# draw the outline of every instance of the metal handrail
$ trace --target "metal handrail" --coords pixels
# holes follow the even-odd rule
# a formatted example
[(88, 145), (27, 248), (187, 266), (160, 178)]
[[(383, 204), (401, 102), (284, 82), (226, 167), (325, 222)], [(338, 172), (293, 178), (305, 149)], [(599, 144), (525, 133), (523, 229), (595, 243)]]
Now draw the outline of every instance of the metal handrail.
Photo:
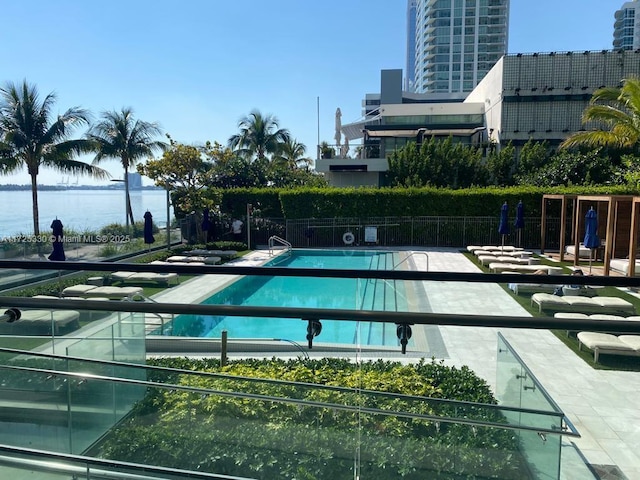
[(291, 253), (292, 248), (292, 244), (286, 240), (281, 238), (281, 237), (274, 235), (270, 237), (269, 237), (268, 241), (269, 255), (272, 256), (273, 254), (273, 249), (275, 245), (275, 241), (283, 245), (286, 249), (287, 253)]
[[(40, 373), (68, 379), (102, 381), (128, 385), (137, 385), (146, 387), (209, 395), (266, 401), (307, 407), (330, 408), (341, 411), (419, 419), (476, 426), (540, 432), (557, 435), (581, 436), (577, 433), (536, 426), (514, 425), (470, 418), (457, 417), (432, 413), (428, 414), (409, 412), (399, 409), (390, 410), (347, 403), (341, 404), (319, 400), (300, 399), (292, 396), (281, 397), (267, 394), (245, 392), (233, 389), (225, 390), (147, 380), (126, 378), (113, 375), (65, 371), (36, 367), (28, 367), (16, 365), (0, 365), (0, 370), (16, 371), (27, 373)], [(276, 384), (310, 387), (325, 391), (337, 391), (350, 393), (373, 394), (383, 398), (428, 401), (443, 405), (460, 406), (478, 406), (487, 410), (520, 412), (562, 418), (563, 413), (529, 408), (520, 408), (491, 404), (400, 394), (392, 394), (376, 391), (314, 384), (302, 382), (236, 377), (238, 379)], [(106, 365), (129, 366), (146, 369), (151, 367), (111, 361), (95, 361), (91, 363)], [(164, 371), (203, 376), (202, 372), (182, 370), (164, 367)], [(0, 351), (27, 353), (31, 355), (31, 351), (0, 348)], [(58, 356), (47, 354), (38, 354), (42, 357), (60, 358)], [(227, 377), (223, 374), (207, 374), (205, 376)]]
[(397, 264), (396, 263), (393, 267), (393, 271), (394, 270), (399, 266), (411, 258), (415, 255), (424, 255), (426, 258), (427, 266), (426, 271), (429, 271), (429, 257), (427, 253), (425, 252), (410, 252), (406, 257)]

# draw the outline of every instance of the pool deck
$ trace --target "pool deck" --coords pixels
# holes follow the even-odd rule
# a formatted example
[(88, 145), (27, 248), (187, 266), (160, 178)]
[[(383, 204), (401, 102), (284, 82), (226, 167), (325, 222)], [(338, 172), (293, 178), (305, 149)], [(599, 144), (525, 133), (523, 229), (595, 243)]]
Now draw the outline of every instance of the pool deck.
[[(497, 346), (497, 331), (501, 332), (581, 434), (581, 438), (564, 440), (564, 444), (573, 442), (589, 464), (602, 467), (615, 466), (625, 475), (602, 476), (603, 479), (640, 479), (640, 403), (637, 396), (640, 391), (640, 372), (595, 370), (578, 357), (552, 333), (546, 330), (472, 327), (438, 326), (443, 345), (423, 356), (440, 358), (448, 365), (459, 367), (466, 365), (487, 381), (494, 388), (496, 384)], [(457, 289), (444, 282), (424, 282), (431, 311), (448, 313), (529, 316), (528, 312), (497, 284), (461, 283)], [(235, 278), (228, 275), (207, 275), (188, 281), (188, 288), (173, 287), (155, 296), (155, 300), (163, 302), (190, 303), (202, 300)], [(467, 272), (479, 273), (481, 269), (456, 249), (428, 249), (429, 271)], [(260, 265), (270, 258), (267, 251), (257, 251), (233, 262), (237, 265)], [(585, 479), (579, 469), (567, 468), (566, 462), (580, 461), (568, 458), (563, 448), (562, 478), (566, 480)], [(427, 259), (420, 254), (411, 258), (418, 270), (425, 270)], [(404, 360), (399, 352), (388, 359)], [(416, 361), (416, 356), (406, 356), (404, 361)]]

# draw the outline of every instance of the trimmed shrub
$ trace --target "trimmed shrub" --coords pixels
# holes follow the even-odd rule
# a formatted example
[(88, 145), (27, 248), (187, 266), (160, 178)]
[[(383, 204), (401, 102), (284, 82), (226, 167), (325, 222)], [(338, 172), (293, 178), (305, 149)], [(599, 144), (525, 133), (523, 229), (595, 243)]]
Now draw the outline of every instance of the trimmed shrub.
[[(531, 477), (518, 450), (518, 441), (513, 431), (434, 421), (425, 418), (365, 413), (367, 408), (442, 417), (462, 417), (490, 423), (505, 422), (500, 414), (481, 405), (465, 405), (463, 413), (455, 411), (458, 406), (425, 397), (496, 403), (487, 384), (467, 368), (457, 369), (436, 362), (405, 365), (398, 362), (379, 361), (357, 364), (341, 359), (325, 359), (304, 361), (266, 360), (241, 360), (221, 368), (218, 360), (158, 359), (149, 361), (152, 365), (188, 370), (226, 373), (229, 377), (206, 377), (175, 371), (150, 372), (150, 380), (180, 385), (171, 389), (152, 389), (146, 398), (137, 405), (131, 417), (115, 429), (100, 448), (100, 456), (126, 461), (255, 478), (341, 479), (354, 477), (354, 453), (359, 451), (359, 475), (379, 479), (479, 479), (484, 478), (525, 479)], [(245, 381), (249, 377), (321, 384), (343, 388), (324, 389), (301, 385)], [(296, 402), (278, 402), (235, 395), (217, 395), (215, 391), (238, 392), (269, 397), (296, 399)], [(359, 415), (338, 405), (355, 406), (366, 410)], [(365, 393), (361, 390), (395, 393), (387, 396)], [(209, 395), (179, 387), (208, 389)], [(402, 395), (420, 395), (420, 400)]]

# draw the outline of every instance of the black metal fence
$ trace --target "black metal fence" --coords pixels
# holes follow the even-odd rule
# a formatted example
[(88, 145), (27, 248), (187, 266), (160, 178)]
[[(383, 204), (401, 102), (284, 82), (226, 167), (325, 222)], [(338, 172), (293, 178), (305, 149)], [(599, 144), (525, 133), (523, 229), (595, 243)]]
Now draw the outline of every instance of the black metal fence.
[[(390, 246), (457, 247), (461, 248), (470, 245), (500, 245), (503, 239), (498, 232), (499, 218), (493, 217), (424, 216), (426, 217), (379, 217), (357, 218), (304, 219), (286, 221), (286, 232), (283, 236), (296, 248), (337, 247), (367, 245)], [(511, 233), (504, 238), (505, 244), (521, 246), (525, 248), (538, 249), (541, 243), (541, 218), (525, 218), (525, 228), (518, 230), (511, 226)], [(553, 251), (559, 249), (560, 241), (560, 218), (547, 218), (546, 223), (546, 242), (545, 249)]]

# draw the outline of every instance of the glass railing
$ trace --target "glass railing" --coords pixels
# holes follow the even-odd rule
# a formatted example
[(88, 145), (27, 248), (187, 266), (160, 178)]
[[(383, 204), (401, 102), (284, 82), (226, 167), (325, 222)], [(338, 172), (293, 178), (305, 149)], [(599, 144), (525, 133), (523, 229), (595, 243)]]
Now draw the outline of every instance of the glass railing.
[[(88, 264), (86, 270), (177, 271), (182, 274), (218, 273), (201, 278), (207, 286), (226, 285), (237, 276), (350, 278), (358, 280), (351, 303), (360, 306), (370, 288), (369, 277), (386, 286), (404, 280), (410, 288), (402, 290), (403, 297), (411, 298), (413, 307), (399, 310), (318, 307), (308, 301), (301, 306), (238, 305), (221, 302), (210, 304), (191, 304), (203, 295), (194, 282), (179, 291), (195, 297), (178, 302), (171, 293), (179, 288), (167, 287), (151, 302), (61, 298), (0, 297), (1, 306), (46, 311), (48, 316), (1, 323), (3, 327), (18, 329), (0, 334), (0, 395), (2, 422), (0, 444), (99, 458), (121, 462), (252, 478), (300, 477), (315, 478), (448, 478), (465, 475), (493, 478), (559, 478), (563, 437), (576, 435), (561, 411), (514, 350), (499, 336), (497, 351), (496, 405), (370, 391), (362, 389), (208, 374), (144, 366), (151, 324), (158, 326), (174, 315), (229, 317), (234, 323), (253, 315), (269, 326), (271, 318), (283, 318), (294, 329), (307, 333), (307, 322), (321, 320), (385, 326), (395, 333), (398, 325), (411, 325), (415, 332), (407, 356), (425, 356), (420, 329), (444, 325), (606, 330), (605, 321), (527, 317), (452, 314), (433, 300), (441, 295), (434, 289), (430, 305), (418, 298), (424, 285), (464, 282), (468, 290), (473, 283), (504, 282), (504, 275), (413, 271), (300, 269), (237, 267), (212, 267)], [(310, 350), (304, 342), (288, 341), (284, 357), (295, 357), (301, 351), (317, 356), (359, 357), (363, 355), (402, 359), (398, 342), (386, 348), (363, 348), (358, 340), (341, 349), (317, 348), (321, 343), (331, 343), (324, 329)], [(281, 351), (254, 339), (236, 338), (235, 357), (277, 355)], [(168, 337), (179, 353), (187, 342), (208, 342), (209, 355), (224, 357), (221, 338), (187, 339), (183, 345)], [(77, 312), (73, 330), (58, 330), (69, 318), (52, 314), (61, 311)], [(194, 437), (200, 445), (197, 459), (184, 454), (183, 445)], [(637, 284), (639, 280), (598, 277), (601, 284)], [(618, 322), (614, 331), (630, 332), (639, 327)], [(532, 275), (509, 275), (509, 281), (532, 281)], [(20, 326), (44, 329), (33, 335), (18, 331)], [(586, 277), (575, 281), (594, 284), (595, 279)], [(551, 283), (554, 279), (550, 274), (540, 281)], [(397, 301), (398, 291), (386, 292)], [(64, 266), (78, 269), (82, 264)]]
[(382, 158), (380, 147), (376, 145), (366, 145), (368, 146), (359, 145), (350, 146), (349, 144), (344, 145), (333, 144), (335, 145), (327, 145), (319, 147), (320, 159), (328, 160), (329, 159), (347, 159), (356, 160), (377, 159)]
[[(540, 421), (539, 425), (555, 431), (565, 431), (569, 429), (566, 418), (555, 402), (500, 332), (498, 335), (497, 358), (497, 373), (496, 396), (501, 405), (514, 407), (515, 409), (505, 414), (507, 421), (515, 426)], [(562, 437), (557, 435), (547, 435), (542, 432), (518, 430), (518, 437), (528, 460), (539, 468), (542, 478), (559, 478), (560, 472), (561, 448)], [(541, 419), (539, 415), (531, 410), (540, 410), (558, 413)]]
[[(523, 412), (506, 407), (290, 382), (237, 377), (43, 355), (30, 356), (5, 350), (5, 356), (15, 355), (0, 367), (4, 422), (0, 443), (11, 446), (85, 455), (126, 463), (264, 479), (286, 477), (292, 473), (310, 478), (450, 478), (472, 471), (480, 477), (504, 479), (543, 478), (530, 475), (544, 465), (532, 462), (518, 435), (544, 436), (557, 439), (561, 432), (548, 426), (559, 422), (560, 413), (528, 410), (517, 426), (507, 420)], [(194, 440), (203, 454), (195, 457), (181, 454), (183, 447), (192, 452)], [(35, 367), (42, 364), (58, 365), (57, 369)], [(136, 380), (145, 376), (150, 380)]]
[(0, 470), (4, 478), (20, 479), (27, 478), (34, 478), (50, 480), (185, 480), (209, 480), (213, 479), (228, 480), (251, 480), (237, 477), (155, 467), (148, 465), (136, 465), (75, 455), (58, 454), (48, 451), (34, 449), (18, 448), (0, 444)]

